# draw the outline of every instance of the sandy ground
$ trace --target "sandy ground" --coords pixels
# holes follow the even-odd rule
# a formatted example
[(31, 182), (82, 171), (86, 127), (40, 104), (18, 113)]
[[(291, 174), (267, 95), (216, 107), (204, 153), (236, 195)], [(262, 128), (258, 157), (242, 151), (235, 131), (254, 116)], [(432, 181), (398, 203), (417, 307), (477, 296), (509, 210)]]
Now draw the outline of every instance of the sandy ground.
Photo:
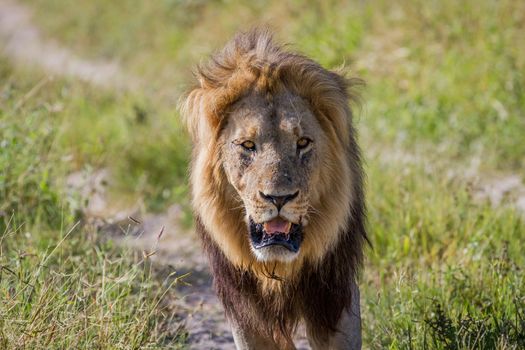
[[(189, 333), (189, 348), (194, 349), (233, 349), (233, 339), (224, 318), (223, 311), (211, 287), (211, 279), (205, 258), (201, 254), (200, 243), (192, 233), (182, 230), (178, 224), (180, 215), (180, 208), (175, 204), (161, 214), (142, 213), (140, 205), (124, 208), (107, 203), (106, 188), (111, 185), (110, 175), (104, 169), (90, 173), (74, 173), (68, 177), (68, 188), (78, 196), (89, 200), (87, 206), (83, 209), (86, 217), (102, 227), (102, 231), (112, 235), (122, 242), (141, 250), (149, 252), (156, 251), (152, 258), (156, 263), (173, 265), (180, 274), (189, 272), (187, 283), (177, 286), (180, 297), (176, 302), (180, 313), (180, 317)], [(31, 21), (31, 13), (25, 6), (12, 1), (0, 0), (0, 51), (17, 64), (36, 66), (52, 75), (66, 76), (84, 81), (99, 87), (118, 89), (128, 89), (136, 84), (137, 80), (124, 74), (116, 62), (94, 61), (85, 60), (51, 40), (44, 39)], [(525, 186), (520, 175), (515, 174), (487, 176), (478, 172), (474, 161), (462, 172), (457, 171), (451, 176), (461, 176), (473, 184), (474, 198), (481, 200), (488, 200), (494, 205), (510, 205), (515, 207), (525, 215)], [(425, 162), (424, 157), (414, 156), (401, 151), (396, 151), (391, 154), (378, 156), (383, 162)], [(299, 349), (308, 349), (304, 336), (299, 335), (298, 340)], [(157, 239), (159, 231), (164, 228), (161, 240)], [(361, 62), (375, 62), (370, 58)], [(138, 223), (127, 217), (133, 217)]]
[(25, 65), (37, 66), (52, 75), (72, 77), (101, 87), (120, 88), (128, 89), (130, 85), (134, 85), (136, 80), (123, 74), (117, 62), (91, 61), (80, 58), (67, 49), (62, 47), (52, 40), (44, 40), (39, 31), (31, 22), (31, 13), (28, 8), (16, 2), (9, 0), (0, 0), (0, 50), (18, 64)]
[[(200, 249), (200, 242), (194, 236), (192, 232), (186, 232), (178, 226), (180, 208), (176, 205), (172, 205), (164, 214), (146, 214), (142, 217), (138, 215), (132, 218), (139, 220), (140, 224), (126, 220), (119, 226), (133, 229), (131, 234), (124, 237), (124, 243), (147, 253), (156, 252), (151, 258), (155, 264), (173, 266), (179, 276), (187, 274), (182, 283), (175, 285), (178, 297), (175, 301), (177, 317), (182, 323), (189, 334), (188, 342), (191, 349), (234, 349), (233, 340), (221, 306), (213, 291), (211, 278), (206, 260)], [(162, 237), (158, 241), (158, 234), (163, 231)]]

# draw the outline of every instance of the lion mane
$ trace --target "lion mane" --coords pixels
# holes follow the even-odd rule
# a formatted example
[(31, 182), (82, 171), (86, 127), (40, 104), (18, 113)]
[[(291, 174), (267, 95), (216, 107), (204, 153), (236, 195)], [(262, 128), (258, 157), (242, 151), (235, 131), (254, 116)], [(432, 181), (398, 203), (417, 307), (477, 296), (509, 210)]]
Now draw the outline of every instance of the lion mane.
[[(202, 240), (204, 250), (208, 257), (216, 291), (224, 306), (227, 316), (243, 326), (273, 339), (278, 343), (292, 344), (291, 336), (301, 318), (313, 332), (316, 339), (324, 340), (334, 331), (343, 309), (350, 305), (351, 293), (350, 283), (355, 281), (363, 260), (363, 246), (367, 240), (365, 228), (365, 208), (363, 192), (363, 174), (359, 149), (356, 142), (349, 103), (358, 101), (354, 88), (362, 83), (359, 79), (346, 79), (342, 73), (327, 70), (309, 58), (287, 50), (273, 41), (271, 33), (265, 29), (257, 29), (236, 35), (223, 49), (212, 56), (210, 61), (197, 67), (196, 76), (199, 83), (182, 100), (181, 111), (194, 144), (191, 169), (192, 197), (197, 231)], [(322, 194), (319, 203), (312, 203), (316, 210), (308, 226), (300, 257), (290, 263), (257, 261), (250, 250), (243, 210), (221, 164), (220, 133), (228, 121), (228, 107), (254, 89), (271, 95), (284, 88), (306, 100), (319, 122), (329, 142), (327, 158), (330, 162), (314, 189)]]

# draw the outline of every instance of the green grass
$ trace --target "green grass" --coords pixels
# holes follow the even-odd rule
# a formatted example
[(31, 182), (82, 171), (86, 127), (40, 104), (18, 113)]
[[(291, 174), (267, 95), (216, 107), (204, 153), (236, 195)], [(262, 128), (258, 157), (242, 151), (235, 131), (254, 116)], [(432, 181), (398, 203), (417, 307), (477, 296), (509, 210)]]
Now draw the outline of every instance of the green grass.
[[(122, 248), (102, 239), (93, 228), (81, 221), (74, 211), (74, 198), (70, 198), (64, 190), (64, 176), (78, 166), (71, 155), (80, 151), (67, 142), (63, 135), (69, 127), (66, 122), (71, 113), (82, 110), (87, 117), (90, 110), (81, 109), (78, 101), (89, 97), (83, 87), (73, 89), (68, 82), (35, 79), (35, 73), (12, 69), (3, 58), (0, 65), (0, 170), (0, 331), (0, 349), (102, 349), (177, 348), (184, 343), (184, 330), (176, 327), (177, 323), (169, 323), (173, 315), (172, 304), (175, 292), (171, 287), (177, 280), (172, 276), (162, 279), (152, 268), (151, 264), (136, 253)], [(108, 105), (107, 100), (102, 100), (99, 109), (104, 114)]]
[[(87, 167), (106, 167), (116, 176), (115, 196), (144, 197), (150, 210), (160, 210), (174, 201), (187, 205), (186, 168), (191, 147), (176, 118), (176, 100), (191, 81), (191, 67), (228, 39), (237, 30), (261, 23), (270, 23), (279, 37), (332, 69), (345, 62), (351, 73), (367, 80), (363, 106), (356, 119), (367, 164), (370, 237), (375, 247), (367, 253), (367, 265), (362, 278), (364, 338), (367, 349), (517, 349), (525, 347), (525, 283), (523, 245), (525, 230), (523, 218), (508, 205), (497, 208), (476, 200), (470, 181), (460, 176), (474, 159), (480, 159), (480, 171), (521, 173), (525, 167), (525, 40), (525, 4), (518, 1), (402, 1), (398, 2), (288, 1), (175, 1), (145, 2), (129, 0), (114, 2), (98, 0), (82, 2), (27, 0), (42, 31), (84, 57), (116, 59), (128, 73), (141, 80), (140, 88), (129, 93), (100, 91), (74, 81), (49, 81), (23, 104), (24, 97), (43, 77), (29, 79), (27, 73), (2, 68), (2, 139), (8, 140), (0, 159), (9, 170), (0, 178), (1, 210), (5, 218), (14, 218), (8, 232), (25, 222), (23, 227), (53, 227), (32, 241), (20, 240), (39, 255), (30, 259), (35, 267), (74, 222), (72, 218), (59, 228), (65, 208), (60, 182), (66, 172)], [(100, 273), (106, 260), (120, 259), (118, 249), (101, 244), (107, 253), (90, 257), (93, 262), (85, 275)], [(108, 334), (116, 334), (122, 325), (115, 314), (109, 316)], [(134, 303), (134, 292), (124, 299), (107, 293), (106, 302)], [(412, 163), (389, 160), (391, 154), (418, 155)], [(75, 254), (69, 238), (62, 243), (61, 255)], [(128, 285), (141, 284), (141, 267), (134, 267), (135, 277), (128, 280)], [(68, 278), (60, 277), (55, 284), (59, 295)], [(11, 261), (19, 261), (14, 251), (30, 249), (21, 246), (9, 252)], [(63, 258), (63, 269), (70, 269), (74, 259)], [(157, 337), (151, 326), (150, 340)], [(82, 240), (75, 230), (71, 237)], [(37, 278), (59, 278), (49, 274)], [(162, 346), (161, 334), (155, 344)], [(78, 285), (75, 294), (84, 293)]]
[(169, 306), (169, 298), (174, 298), (172, 286), (176, 279), (170, 278), (163, 281), (156, 278), (147, 261), (142, 261), (137, 254), (114, 247), (111, 242), (101, 243), (97, 234), (77, 224), (66, 224), (62, 230), (46, 229), (41, 226), (8, 226), (1, 236), (0, 269), (0, 287), (2, 298), (0, 309), (0, 348), (5, 349), (95, 349), (179, 348), (184, 343), (185, 331), (176, 327), (176, 323), (171, 324), (173, 311)]
[(58, 129), (57, 122), (53, 114), (45, 104), (43, 95), (38, 101), (28, 101), (34, 91), (45, 84), (45, 80), (35, 81), (35, 86), (14, 79), (8, 64), (5, 60), (0, 60), (0, 80), (1, 84), (0, 109), (0, 166), (2, 170), (0, 174), (0, 211), (3, 219), (0, 223), (0, 232), (6, 231), (6, 220), (12, 217), (15, 223), (21, 220), (29, 220), (28, 224), (44, 224), (56, 227), (60, 223), (61, 209), (58, 189), (52, 181), (55, 174), (59, 174), (63, 171), (60, 159), (60, 155), (52, 151), (55, 145), (56, 136)]
[(369, 182), (369, 227), (374, 247), (368, 254), (368, 261), (363, 278), (365, 339), (372, 349), (517, 349), (525, 346), (525, 278), (522, 268), (525, 264), (521, 242), (525, 234), (525, 224), (515, 211), (507, 209), (494, 209), (487, 203), (477, 203), (472, 200), (472, 190), (463, 181), (447, 179), (439, 165), (430, 169), (415, 165), (375, 165), (368, 166)]
[(525, 28), (523, 3), (510, 1), (422, 2), (407, 2), (404, 6), (394, 7), (375, 19), (370, 42), (376, 45), (363, 45), (364, 58), (363, 65), (371, 64), (365, 75), (370, 88), (368, 119), (365, 124), (374, 136), (412, 148), (426, 144), (432, 153), (437, 149), (447, 156), (463, 159), (470, 156), (481, 156), (483, 167), (505, 169), (522, 169), (525, 165), (525, 139), (521, 136), (525, 129), (525, 106), (524, 93), (525, 71), (525, 44), (519, 38)]

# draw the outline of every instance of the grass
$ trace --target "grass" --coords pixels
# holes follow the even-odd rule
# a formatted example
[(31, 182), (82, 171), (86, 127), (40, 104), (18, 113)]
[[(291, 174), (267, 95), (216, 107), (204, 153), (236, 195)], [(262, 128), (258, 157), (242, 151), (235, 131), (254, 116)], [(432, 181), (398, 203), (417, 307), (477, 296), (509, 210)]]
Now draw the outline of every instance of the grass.
[(4, 349), (94, 349), (179, 348), (184, 342), (185, 333), (169, 323), (174, 316), (167, 300), (174, 297), (171, 287), (177, 279), (158, 280), (154, 275), (149, 264), (130, 252), (114, 247), (111, 242), (100, 243), (97, 235), (77, 223), (59, 230), (45, 229), (41, 227), (8, 226), (1, 239), (0, 270), (0, 288), (2, 292), (2, 303), (0, 307), (0, 346)]
[(368, 123), (373, 135), (412, 148), (427, 143), (431, 150), (439, 150), (450, 158), (482, 157), (483, 167), (503, 169), (520, 169), (524, 167), (525, 142), (521, 134), (525, 128), (523, 91), (525, 78), (525, 48), (517, 36), (524, 30), (523, 4), (509, 1), (457, 2), (446, 1), (442, 3), (411, 2), (402, 7), (389, 9), (384, 17), (376, 18), (375, 32), (371, 41), (376, 47), (365, 45), (362, 64), (369, 67), (368, 79), (371, 95), (375, 97), (370, 102)]
[[(176, 117), (176, 101), (191, 79), (191, 67), (239, 29), (263, 22), (271, 23), (279, 37), (332, 69), (345, 61), (351, 73), (367, 80), (363, 107), (356, 119), (367, 164), (370, 237), (375, 247), (370, 251), (362, 280), (364, 336), (367, 349), (517, 349), (525, 347), (525, 283), (523, 247), (525, 224), (521, 215), (504, 203), (499, 209), (475, 198), (475, 190), (462, 173), (478, 160), (480, 173), (514, 172), (520, 174), (525, 167), (525, 43), (521, 38), (525, 28), (525, 4), (515, 1), (447, 1), (356, 2), (272, 1), (178, 1), (144, 2), (126, 0), (115, 3), (99, 0), (82, 2), (27, 0), (42, 31), (84, 57), (117, 59), (125, 71), (144, 82), (135, 92), (103, 92), (73, 81), (54, 81), (2, 66), (2, 141), (1, 165), (10, 171), (0, 175), (1, 211), (13, 223), (1, 227), (6, 233), (3, 245), (24, 231), (35, 232), (34, 227), (46, 228), (35, 239), (22, 239), (2, 259), (17, 267), (18, 251), (33, 250), (37, 256), (24, 259), (36, 267), (76, 219), (68, 216), (60, 183), (66, 173), (86, 167), (106, 167), (116, 176), (115, 195), (145, 198), (150, 210), (161, 210), (174, 201), (187, 205), (185, 175), (190, 147)], [(75, 246), (69, 237), (62, 243), (60, 271), (77, 271), (92, 279), (88, 291), (100, 294), (100, 273), (110, 261), (120, 261), (119, 250), (88, 235), (85, 242), (78, 227), (70, 236), (106, 253), (90, 256), (92, 263), (87, 271), (74, 262)], [(113, 302), (136, 306), (137, 287), (126, 294), (106, 294), (105, 304), (92, 304), (93, 315), (103, 314)], [(68, 280), (42, 268), (40, 280), (56, 278), (52, 295), (63, 295)], [(139, 284), (145, 297), (152, 288), (141, 283), (141, 266), (133, 265), (133, 274), (122, 287)], [(108, 312), (107, 341), (122, 328), (121, 318)], [(154, 346), (166, 346), (153, 324), (146, 333)], [(43, 79), (46, 85), (25, 101), (24, 96)], [(11, 328), (18, 323), (3, 321), (11, 330), (0, 334), (18, 334)], [(414, 161), (402, 162), (391, 155), (398, 153)], [(26, 326), (33, 316), (28, 312), (21, 318)], [(3, 276), (18, 284), (11, 273), (2, 271)], [(73, 295), (85, 293), (78, 284)], [(77, 317), (71, 305), (69, 317)]]
[[(0, 136), (1, 141), (0, 166), (3, 170), (0, 175), (0, 211), (4, 219), (0, 225), (0, 231), (6, 231), (6, 219), (12, 216), (15, 221), (30, 219), (30, 224), (42, 224), (57, 226), (60, 222), (61, 210), (58, 192), (51, 181), (55, 173), (60, 173), (61, 168), (59, 159), (60, 155), (50, 151), (54, 146), (57, 130), (56, 120), (43, 103), (36, 103), (31, 106), (27, 105), (27, 99), (34, 87), (42, 86), (44, 80), (35, 81), (35, 85), (14, 82), (9, 66), (6, 61), (2, 59), (0, 77), (1, 81)], [(19, 117), (25, 114), (25, 118)]]
[(524, 237), (525, 225), (517, 212), (505, 208), (494, 209), (487, 203), (478, 203), (472, 200), (472, 190), (462, 181), (433, 175), (445, 173), (436, 166), (428, 170), (419, 165), (407, 165), (402, 168), (397, 164), (370, 165), (368, 169), (370, 185), (369, 194), (370, 233), (375, 247), (368, 255), (368, 261), (363, 278), (365, 327), (365, 337), (370, 348), (411, 349), (518, 349), (525, 345), (525, 293), (522, 267), (525, 263), (520, 242)]
[[(67, 82), (34, 79), (34, 73), (13, 69), (2, 59), (0, 95), (0, 148), (0, 291), (0, 349), (95, 349), (179, 348), (184, 343), (185, 331), (169, 321), (174, 316), (172, 304), (174, 291), (170, 287), (178, 280), (171, 275), (161, 279), (146, 258), (101, 239), (95, 229), (84, 223), (74, 211), (74, 199), (64, 191), (64, 177), (77, 166), (71, 155), (77, 151), (61, 139), (69, 126), (64, 121), (68, 114), (78, 110), (77, 98), (87, 98), (83, 89), (71, 91)], [(102, 103), (100, 110), (105, 111)]]

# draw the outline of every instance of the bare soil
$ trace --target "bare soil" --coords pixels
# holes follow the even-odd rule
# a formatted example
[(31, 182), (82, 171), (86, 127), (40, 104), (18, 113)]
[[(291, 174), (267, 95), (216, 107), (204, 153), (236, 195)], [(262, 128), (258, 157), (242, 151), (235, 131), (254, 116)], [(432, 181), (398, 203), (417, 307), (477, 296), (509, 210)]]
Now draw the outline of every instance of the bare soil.
[(117, 62), (99, 61), (91, 61), (80, 58), (69, 50), (61, 46), (52, 40), (45, 40), (36, 26), (31, 23), (31, 11), (26, 7), (16, 2), (9, 0), (0, 0), (0, 50), (16, 64), (34, 66), (39, 67), (50, 75), (64, 76), (74, 78), (102, 87), (129, 89), (134, 84), (135, 80), (123, 74)]

